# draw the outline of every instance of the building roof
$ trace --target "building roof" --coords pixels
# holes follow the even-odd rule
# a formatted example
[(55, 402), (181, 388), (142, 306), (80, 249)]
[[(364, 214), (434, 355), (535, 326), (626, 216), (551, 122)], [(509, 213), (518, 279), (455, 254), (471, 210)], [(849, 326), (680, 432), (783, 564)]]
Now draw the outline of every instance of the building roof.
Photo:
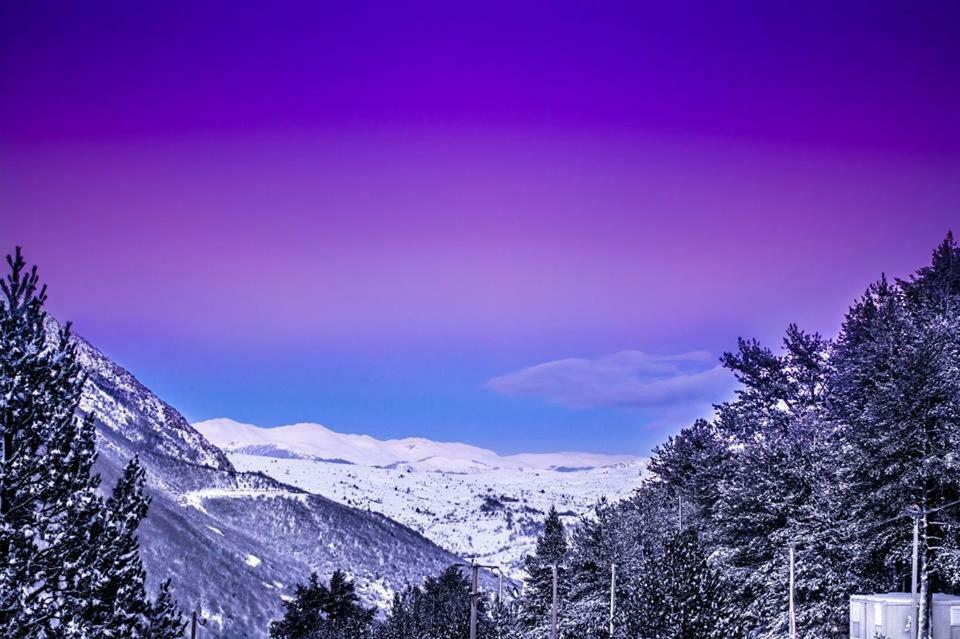
[[(912, 595), (908, 592), (891, 592), (889, 593), (866, 594), (854, 595), (851, 596), (851, 601), (861, 601), (873, 603), (910, 604), (912, 600)], [(934, 602), (938, 602), (954, 604), (960, 604), (960, 596), (938, 593), (934, 593), (933, 598)]]

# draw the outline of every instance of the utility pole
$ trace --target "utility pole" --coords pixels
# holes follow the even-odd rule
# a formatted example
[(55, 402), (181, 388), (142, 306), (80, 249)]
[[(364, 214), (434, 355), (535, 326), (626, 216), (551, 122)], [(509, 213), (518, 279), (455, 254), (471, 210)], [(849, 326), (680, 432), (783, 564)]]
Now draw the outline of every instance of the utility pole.
[(497, 639), (501, 639), (502, 633), (502, 617), (504, 609), (503, 594), (503, 575), (502, 570), (498, 570), (498, 596), (496, 610), (498, 623), (497, 624)]
[(790, 639), (796, 639), (796, 623), (794, 598), (795, 580), (795, 544), (791, 542), (789, 549), (789, 627)]
[(476, 639), (477, 633), (477, 614), (478, 592), (478, 576), (479, 566), (474, 562), (471, 566), (471, 598), (470, 621), (470, 639)]
[(913, 521), (912, 569), (911, 570), (911, 600), (912, 608), (911, 617), (913, 625), (911, 632), (912, 639), (918, 639), (920, 631), (920, 622), (918, 589), (919, 579), (919, 532), (920, 518), (923, 512), (918, 505), (914, 504), (904, 510), (904, 516), (910, 517)]
[(616, 564), (612, 562), (611, 567), (610, 603), (609, 632), (610, 639), (612, 639), (614, 635), (615, 596), (616, 580)]
[(462, 563), (454, 564), (460, 567), (470, 567), (471, 571), (470, 614), (470, 639), (476, 639), (477, 629), (477, 619), (479, 594), (478, 587), (478, 577), (479, 569), (483, 568), (498, 571), (500, 579), (498, 593), (502, 604), (503, 588), (503, 571), (501, 567), (497, 565), (482, 565), (473, 560), (470, 564)]
[(552, 603), (550, 639), (557, 639), (557, 604), (558, 582), (558, 568), (556, 563), (551, 565), (552, 571)]

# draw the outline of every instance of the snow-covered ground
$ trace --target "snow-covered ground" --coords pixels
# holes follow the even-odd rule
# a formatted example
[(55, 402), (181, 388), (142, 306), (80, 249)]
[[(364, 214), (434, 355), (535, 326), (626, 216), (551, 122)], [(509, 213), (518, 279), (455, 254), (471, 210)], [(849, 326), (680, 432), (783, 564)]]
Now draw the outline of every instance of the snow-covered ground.
[(354, 507), (379, 512), (420, 532), (430, 540), (459, 555), (503, 566), (513, 575), (519, 574), (523, 557), (531, 551), (545, 513), (553, 504), (563, 515), (566, 523), (573, 523), (604, 495), (613, 501), (627, 496), (639, 485), (646, 463), (642, 458), (576, 453), (500, 456), (495, 452), (463, 444), (434, 442), (418, 438), (382, 441), (366, 436), (343, 435), (311, 423), (267, 430), (222, 419), (193, 425), (213, 443), (221, 447), (238, 470), (259, 471), (282, 482)]

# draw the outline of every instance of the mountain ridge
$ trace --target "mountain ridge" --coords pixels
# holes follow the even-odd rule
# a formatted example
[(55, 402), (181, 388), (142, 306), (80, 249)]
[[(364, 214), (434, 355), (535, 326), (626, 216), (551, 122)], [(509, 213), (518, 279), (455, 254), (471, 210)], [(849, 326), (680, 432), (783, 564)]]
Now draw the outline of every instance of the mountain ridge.
[(260, 473), (343, 504), (381, 513), (408, 526), (455, 554), (502, 567), (511, 576), (524, 578), (524, 556), (533, 551), (547, 511), (555, 506), (566, 524), (576, 526), (602, 498), (626, 498), (644, 479), (647, 464), (644, 458), (586, 453), (541, 453), (501, 456), (490, 450), (455, 442), (436, 442), (420, 437), (380, 441), (367, 435), (341, 434), (319, 424), (302, 423), (269, 429), (221, 418), (193, 424), (214, 444), (220, 446), (236, 468)]
[(458, 464), (462, 471), (505, 468), (514, 469), (546, 470), (560, 468), (590, 469), (642, 461), (640, 456), (574, 452), (499, 454), (492, 450), (460, 442), (436, 441), (421, 437), (410, 437), (380, 440), (368, 435), (340, 433), (320, 424), (305, 422), (273, 427), (262, 427), (222, 417), (192, 423), (193, 427), (209, 441), (226, 453), (236, 453), (331, 462), (340, 461), (358, 465), (385, 468), (406, 464), (428, 470), (431, 465), (447, 472), (456, 472)]

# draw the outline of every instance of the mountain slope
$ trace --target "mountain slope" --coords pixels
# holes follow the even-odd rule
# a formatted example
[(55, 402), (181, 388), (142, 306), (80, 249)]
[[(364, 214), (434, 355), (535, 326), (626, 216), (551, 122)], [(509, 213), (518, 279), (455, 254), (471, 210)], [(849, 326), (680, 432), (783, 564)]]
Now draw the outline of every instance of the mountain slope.
[(259, 472), (343, 504), (379, 512), (410, 526), (441, 546), (460, 555), (503, 566), (511, 574), (522, 577), (522, 560), (533, 548), (546, 511), (554, 505), (568, 524), (573, 524), (601, 498), (619, 499), (631, 493), (641, 482), (646, 463), (642, 458), (576, 453), (534, 454), (499, 456), (492, 451), (463, 444), (439, 443), (417, 438), (382, 441), (366, 436), (343, 435), (313, 423), (266, 429), (221, 418), (193, 425), (210, 440), (223, 448), (237, 469)]
[(138, 454), (147, 471), (148, 491), (152, 498), (151, 510), (140, 531), (143, 556), (152, 585), (169, 576), (173, 581), (175, 593), (185, 611), (200, 604), (210, 620), (203, 635), (230, 638), (265, 637), (269, 620), (281, 612), (281, 596), (288, 596), (294, 582), (304, 580), (313, 569), (325, 577), (340, 567), (352, 574), (366, 600), (384, 603), (392, 590), (420, 580), (459, 560), (416, 532), (381, 515), (357, 510), (284, 484), (263, 474), (238, 472), (224, 454), (187, 423), (180, 414), (149, 391), (131, 375), (78, 336), (79, 352), (89, 378), (81, 408), (96, 414), (100, 457), (97, 467), (108, 489), (129, 459)]

